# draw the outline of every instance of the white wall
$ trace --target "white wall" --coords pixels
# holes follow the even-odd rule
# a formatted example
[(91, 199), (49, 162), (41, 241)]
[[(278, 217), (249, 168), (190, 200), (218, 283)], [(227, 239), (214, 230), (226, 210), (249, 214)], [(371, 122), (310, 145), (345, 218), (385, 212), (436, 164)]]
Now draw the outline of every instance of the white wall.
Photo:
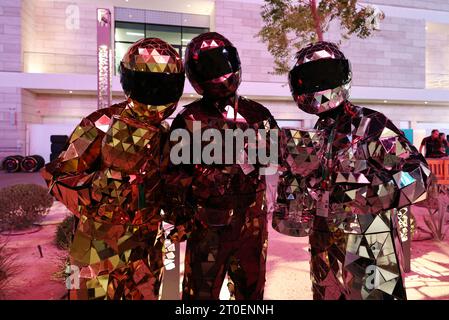
[(50, 161), (51, 146), (50, 137), (52, 135), (66, 135), (70, 136), (73, 130), (78, 123), (78, 120), (74, 120), (72, 123), (56, 124), (30, 124), (27, 126), (29, 139), (29, 154), (32, 155), (36, 154), (40, 155), (45, 158), (46, 163)]

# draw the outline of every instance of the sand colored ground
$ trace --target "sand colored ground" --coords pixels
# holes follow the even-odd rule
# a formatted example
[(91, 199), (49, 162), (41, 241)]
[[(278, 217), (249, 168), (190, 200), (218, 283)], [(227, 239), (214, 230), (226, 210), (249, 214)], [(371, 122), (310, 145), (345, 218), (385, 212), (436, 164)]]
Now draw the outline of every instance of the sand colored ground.
[[(308, 250), (307, 238), (290, 238), (277, 234), (274, 230), (270, 230), (270, 242), (267, 267), (268, 271), (265, 299), (302, 299), (307, 300), (312, 298), (310, 287), (311, 287), (308, 259), (309, 255)], [(412, 242), (412, 255), (411, 266), (412, 272), (406, 274), (406, 283), (408, 299), (413, 300), (442, 299), (449, 299), (449, 241), (441, 242), (430, 240)]]
[[(6, 299), (61, 299), (66, 292), (62, 279), (55, 279), (55, 273), (61, 270), (61, 262), (64, 252), (57, 249), (53, 243), (53, 238), (56, 227), (55, 223), (62, 220), (68, 213), (61, 204), (56, 202), (44, 222), (44, 226), (37, 232), (20, 235), (10, 236), (8, 240), (8, 249), (16, 255), (15, 262), (20, 268), (20, 273), (11, 280), (11, 290), (7, 292)], [(294, 238), (281, 235), (270, 228), (270, 240), (267, 265), (267, 277), (265, 299), (311, 299), (311, 285), (309, 275), (309, 258), (307, 238)], [(412, 242), (412, 272), (406, 274), (406, 285), (409, 299), (449, 299), (449, 241), (439, 242), (431, 240)], [(419, 208), (414, 211), (418, 216), (426, 213)], [(181, 245), (181, 262), (183, 262), (183, 251), (185, 246)], [(228, 295), (224, 289), (221, 298), (226, 299)], [(38, 244), (42, 249), (43, 257), (39, 256)], [(4, 235), (0, 239), (7, 239)], [(181, 278), (183, 268), (181, 264)], [(173, 274), (169, 276), (173, 279)]]
[[(57, 223), (63, 220), (68, 213), (62, 204), (55, 202), (44, 222), (39, 232), (7, 237), (0, 234), (0, 240), (8, 240), (8, 250), (15, 254), (15, 264), (20, 267), (19, 274), (11, 280), (10, 289), (6, 294), (6, 299), (61, 299), (66, 293), (64, 281), (55, 278), (55, 273), (61, 271), (61, 262), (64, 252), (56, 248), (53, 241)], [(307, 238), (293, 238), (279, 234), (270, 227), (266, 282), (265, 299), (300, 299), (307, 300), (312, 298), (309, 271), (309, 258)], [(411, 272), (406, 274), (407, 295), (409, 299), (449, 299), (449, 232), (446, 239), (442, 242), (431, 240), (412, 242), (412, 249)], [(33, 183), (46, 185), (38, 173), (28, 174), (24, 173), (8, 174), (0, 171), (0, 187), (20, 183)], [(181, 282), (182, 278), (185, 244), (181, 244), (180, 248), (181, 274), (167, 273), (168, 281)], [(426, 214), (426, 209), (413, 206), (412, 210), (417, 220), (417, 225), (424, 226), (423, 218)], [(228, 299), (228, 294), (224, 287), (221, 295), (221, 299)], [(39, 256), (38, 244), (42, 249), (43, 257)], [(176, 296), (175, 292), (169, 296)]]
[[(54, 241), (54, 236), (57, 227), (57, 223), (61, 222), (68, 213), (64, 206), (60, 202), (55, 202), (48, 215), (44, 220), (41, 226), (22, 231), (15, 235), (0, 235), (0, 241), (6, 241), (8, 250), (13, 254), (13, 260), (14, 264), (17, 268), (17, 275), (9, 282), (6, 294), (6, 299), (61, 299), (66, 293), (63, 279), (57, 277), (55, 274), (63, 269), (63, 259), (66, 253), (55, 246)], [(42, 258), (38, 247), (38, 246), (41, 246)]]

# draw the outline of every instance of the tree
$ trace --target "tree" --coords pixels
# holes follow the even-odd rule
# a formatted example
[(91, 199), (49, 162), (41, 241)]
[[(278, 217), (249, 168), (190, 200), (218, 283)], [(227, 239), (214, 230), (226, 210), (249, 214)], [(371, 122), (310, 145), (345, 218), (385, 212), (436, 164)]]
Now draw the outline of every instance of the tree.
[(264, 24), (258, 35), (268, 46), (268, 50), (275, 58), (274, 74), (283, 74), (289, 72), (289, 63), (292, 57), (292, 53), (299, 50), (309, 43), (323, 40), (323, 34), (328, 31), (331, 21), (339, 19), (342, 39), (347, 39), (354, 34), (360, 38), (368, 38), (374, 31), (379, 29), (379, 22), (386, 16), (376, 7), (368, 5), (362, 6), (356, 0), (265, 0), (261, 13)]

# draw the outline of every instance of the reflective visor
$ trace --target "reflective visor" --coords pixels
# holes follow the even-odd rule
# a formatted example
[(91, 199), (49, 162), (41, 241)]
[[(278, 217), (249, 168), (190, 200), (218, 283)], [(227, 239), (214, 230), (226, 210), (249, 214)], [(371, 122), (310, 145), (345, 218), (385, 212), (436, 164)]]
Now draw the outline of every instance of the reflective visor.
[(201, 51), (198, 55), (191, 58), (188, 66), (194, 76), (201, 82), (218, 78), (224, 75), (238, 71), (240, 68), (240, 60), (236, 48), (229, 46), (224, 47), (220, 47), (203, 51)]
[(321, 59), (318, 60), (299, 65), (292, 69), (289, 74), (290, 84), (294, 92), (299, 95), (307, 93), (313, 93), (329, 89), (333, 89), (348, 83), (351, 79), (349, 61), (344, 59)]
[(144, 104), (153, 105), (163, 105), (178, 101), (183, 93), (185, 78), (185, 73), (169, 73), (145, 72), (129, 70), (121, 64), (121, 83), (126, 94), (134, 100)]

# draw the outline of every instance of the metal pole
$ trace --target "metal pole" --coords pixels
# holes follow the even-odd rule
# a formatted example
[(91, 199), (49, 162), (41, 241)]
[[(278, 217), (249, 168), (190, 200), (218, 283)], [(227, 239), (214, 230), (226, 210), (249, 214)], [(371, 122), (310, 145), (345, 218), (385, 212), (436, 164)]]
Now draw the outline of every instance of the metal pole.
[(170, 270), (164, 270), (163, 282), (161, 298), (163, 300), (180, 300), (180, 295), (179, 291), (180, 287), (180, 244), (176, 243), (174, 252), (175, 256), (174, 261), (174, 268)]

